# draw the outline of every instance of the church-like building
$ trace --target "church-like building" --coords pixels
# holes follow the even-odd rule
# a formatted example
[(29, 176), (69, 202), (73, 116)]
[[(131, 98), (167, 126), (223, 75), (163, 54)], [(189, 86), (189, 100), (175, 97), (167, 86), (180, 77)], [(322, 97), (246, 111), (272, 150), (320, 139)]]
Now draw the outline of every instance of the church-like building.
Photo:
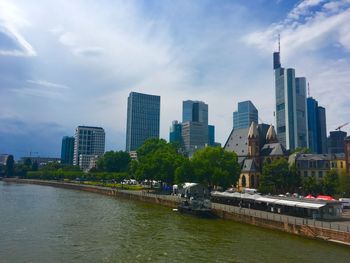
[(224, 149), (227, 151), (235, 152), (238, 156), (238, 160), (241, 166), (241, 174), (237, 186), (238, 190), (245, 188), (257, 188), (259, 185), (259, 178), (261, 174), (264, 161), (270, 162), (275, 159), (282, 158), (288, 158), (288, 152), (282, 144), (278, 142), (277, 136), (273, 125), (259, 124), (252, 122), (248, 129), (234, 129), (232, 130), (228, 139), (225, 144)]

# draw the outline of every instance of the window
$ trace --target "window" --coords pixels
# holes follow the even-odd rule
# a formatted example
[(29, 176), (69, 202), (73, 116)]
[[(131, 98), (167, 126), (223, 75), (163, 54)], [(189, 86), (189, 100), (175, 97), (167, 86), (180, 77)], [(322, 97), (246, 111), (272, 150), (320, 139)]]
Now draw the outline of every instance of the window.
[(311, 174), (312, 177), (315, 177), (315, 171), (312, 171)]
[(308, 176), (308, 172), (306, 171), (304, 171), (304, 177), (307, 177)]
[(321, 178), (323, 177), (323, 172), (321, 171), (318, 172), (318, 177)]
[(340, 162), (340, 168), (343, 168), (343, 162)]

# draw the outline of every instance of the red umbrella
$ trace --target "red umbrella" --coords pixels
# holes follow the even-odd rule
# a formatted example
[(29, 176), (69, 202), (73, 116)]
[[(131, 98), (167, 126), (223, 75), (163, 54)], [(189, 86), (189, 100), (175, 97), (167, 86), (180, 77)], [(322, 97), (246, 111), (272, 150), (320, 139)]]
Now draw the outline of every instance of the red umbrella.
[(305, 198), (310, 199), (314, 199), (316, 198), (312, 195), (310, 194), (306, 196), (305, 197)]
[(332, 197), (330, 196), (326, 196), (321, 195), (317, 196), (317, 199), (327, 200), (331, 201), (332, 200), (336, 200)]

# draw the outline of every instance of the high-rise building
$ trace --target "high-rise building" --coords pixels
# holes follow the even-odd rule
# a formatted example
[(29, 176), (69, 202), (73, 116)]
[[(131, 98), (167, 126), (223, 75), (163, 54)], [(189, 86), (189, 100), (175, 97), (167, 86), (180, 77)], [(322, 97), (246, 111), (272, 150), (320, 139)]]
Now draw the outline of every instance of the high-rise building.
[(258, 123), (258, 111), (252, 102), (248, 100), (248, 101), (239, 102), (238, 105), (238, 110), (234, 112), (233, 113), (233, 127), (234, 129), (238, 129), (249, 128), (252, 122)]
[(208, 125), (208, 145), (211, 146), (216, 146), (215, 141), (215, 126), (213, 125)]
[(199, 101), (194, 101), (188, 100), (183, 102), (183, 111), (182, 134), (182, 141), (185, 149), (190, 156), (197, 150), (202, 148), (208, 145), (208, 134), (209, 130), (208, 125), (208, 105), (203, 102)]
[(186, 151), (189, 156), (192, 156), (194, 152), (205, 147), (208, 143), (208, 125), (202, 122), (193, 122), (190, 121), (182, 123), (182, 139), (184, 147)]
[(71, 165), (73, 164), (74, 148), (74, 137), (64, 136), (62, 140), (61, 149), (61, 163), (64, 164)]
[(326, 121), (325, 108), (318, 106), (318, 102), (314, 98), (310, 97), (307, 100), (307, 107), (308, 125), (309, 147), (312, 153), (319, 153), (317, 154), (327, 153), (327, 144), (326, 125)]
[(128, 152), (137, 150), (147, 139), (152, 138), (159, 138), (160, 114), (160, 96), (144, 94), (135, 92), (131, 92), (128, 98), (127, 119), (126, 142), (126, 150)]
[(328, 152), (327, 147), (327, 136), (326, 115), (326, 111), (324, 107), (318, 106), (317, 111), (317, 115), (318, 119), (317, 120), (318, 140), (318, 153), (326, 153)]
[(345, 141), (344, 139), (346, 138), (347, 134), (346, 132), (338, 130), (339, 131), (331, 131), (329, 136), (328, 139), (328, 153), (332, 154), (343, 153), (344, 153), (345, 147)]
[[(90, 162), (87, 160), (86, 156), (91, 156), (88, 158), (95, 156), (103, 156), (105, 149), (105, 134), (104, 129), (100, 127), (82, 126), (77, 126), (75, 133), (74, 148), (73, 165), (79, 165), (83, 169), (89, 168), (83, 165)], [(84, 160), (84, 163), (80, 162), (80, 160)]]
[(201, 101), (196, 101), (186, 100), (188, 101), (183, 101), (183, 122), (191, 121), (194, 122), (199, 122), (208, 124), (208, 105), (205, 103)]
[(346, 175), (350, 176), (350, 136), (349, 136), (344, 139), (345, 147), (345, 153), (346, 169)]
[(298, 147), (308, 147), (307, 115), (306, 102), (306, 80), (304, 77), (300, 78), (295, 78), (295, 70), (291, 68), (286, 69), (281, 67), (279, 52), (274, 52), (274, 59), (275, 83), (276, 107), (276, 124), (278, 140), (288, 149), (292, 150)]
[(172, 122), (172, 126), (170, 127), (169, 140), (172, 143), (176, 142), (180, 144), (182, 144), (182, 124), (176, 120)]

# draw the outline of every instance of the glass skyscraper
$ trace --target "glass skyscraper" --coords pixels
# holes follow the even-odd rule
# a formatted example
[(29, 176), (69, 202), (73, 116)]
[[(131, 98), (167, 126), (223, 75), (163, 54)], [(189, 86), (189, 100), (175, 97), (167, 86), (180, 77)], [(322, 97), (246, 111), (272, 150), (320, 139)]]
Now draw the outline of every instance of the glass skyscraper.
[(64, 136), (62, 140), (61, 151), (61, 162), (62, 164), (73, 165), (74, 147), (74, 141), (75, 141), (74, 137)]
[(208, 105), (201, 101), (194, 101), (188, 100), (183, 102), (183, 111), (182, 134), (182, 140), (184, 147), (190, 157), (196, 150), (197, 150), (205, 147), (208, 143), (209, 138), (208, 115)]
[(325, 108), (318, 106), (318, 102), (314, 98), (310, 97), (307, 100), (308, 125), (309, 144), (309, 148), (313, 153), (317, 153), (321, 154), (323, 153), (327, 153), (327, 144), (326, 125), (326, 121)]
[(213, 125), (208, 125), (208, 145), (211, 146), (215, 146), (215, 126)]
[(144, 94), (135, 92), (131, 92), (128, 98), (127, 119), (126, 142), (126, 150), (128, 152), (137, 150), (147, 139), (152, 138), (159, 138), (160, 114), (160, 96)]
[(280, 67), (279, 54), (277, 56), (275, 51), (274, 56), (275, 86), (276, 106), (276, 124), (278, 140), (288, 149), (292, 150), (298, 147), (308, 147), (307, 113), (306, 104), (306, 80), (304, 77), (298, 78), (295, 77), (295, 70), (291, 68), (287, 69)]
[[(105, 134), (104, 129), (100, 127), (82, 126), (78, 126), (75, 131), (74, 150), (73, 165), (79, 165), (83, 170), (89, 166), (89, 160), (92, 158), (98, 157), (103, 155), (105, 150)], [(84, 165), (81, 161), (82, 159), (85, 160)]]
[(176, 142), (181, 144), (182, 142), (182, 124), (177, 121), (173, 121), (172, 124), (171, 128), (170, 126), (169, 140), (171, 143)]
[(233, 113), (233, 128), (236, 129), (240, 129), (249, 128), (252, 122), (258, 123), (258, 111), (252, 102), (248, 100), (248, 101), (239, 102), (238, 105), (238, 110), (234, 112)]

